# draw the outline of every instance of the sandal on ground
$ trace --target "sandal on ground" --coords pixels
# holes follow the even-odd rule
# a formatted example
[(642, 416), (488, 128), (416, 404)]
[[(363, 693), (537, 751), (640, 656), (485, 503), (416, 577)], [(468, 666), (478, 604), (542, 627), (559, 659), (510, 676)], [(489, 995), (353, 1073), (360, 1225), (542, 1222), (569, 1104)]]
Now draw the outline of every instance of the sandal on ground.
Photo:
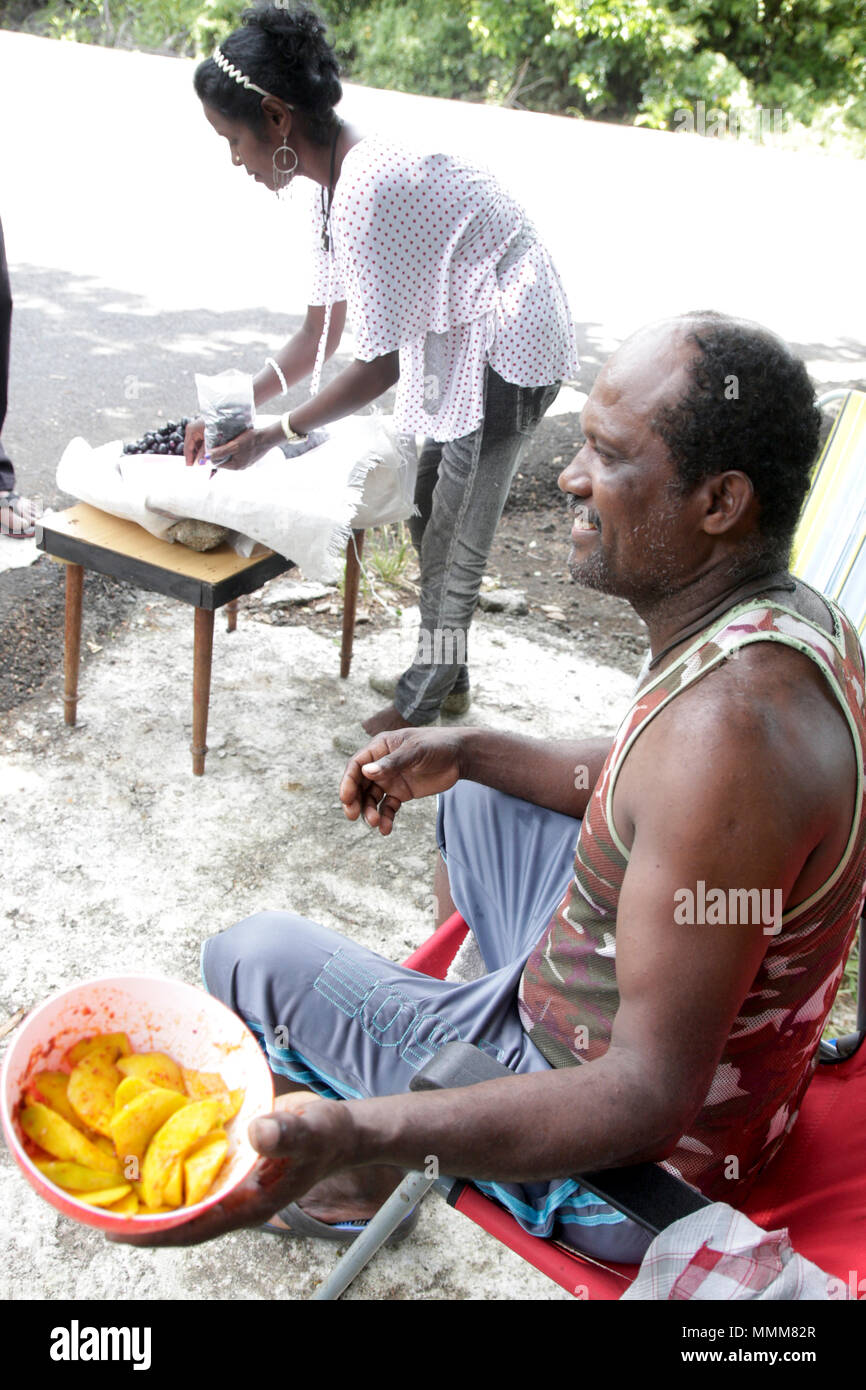
[(31, 500), (12, 491), (0, 491), (0, 535), (15, 539), (30, 539), (36, 535), (36, 524), (41, 513), (40, 508)]
[[(460, 715), (466, 713), (472, 703), (472, 693), (469, 687), (459, 690), (453, 690), (444, 699), (441, 706), (441, 712), (446, 715)], [(379, 694), (393, 699), (397, 684), (397, 677), (373, 674), (369, 679), (369, 687)]]
[[(368, 1223), (364, 1221), (329, 1224), (317, 1220), (306, 1213), (294, 1202), (276, 1214), (285, 1223), (287, 1230), (264, 1222), (261, 1230), (279, 1236), (320, 1239), (334, 1243), (345, 1244), (352, 1243), (367, 1227)], [(410, 1235), (416, 1226), (420, 1211), (420, 1202), (391, 1234), (385, 1242), (386, 1247), (397, 1246)]]

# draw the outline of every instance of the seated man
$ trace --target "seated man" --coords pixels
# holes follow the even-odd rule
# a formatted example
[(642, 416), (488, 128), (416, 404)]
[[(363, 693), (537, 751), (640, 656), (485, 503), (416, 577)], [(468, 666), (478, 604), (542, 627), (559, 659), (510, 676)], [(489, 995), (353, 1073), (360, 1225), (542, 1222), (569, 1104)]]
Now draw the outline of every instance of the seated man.
[[(209, 1213), (160, 1239), (183, 1244), (260, 1222), (327, 1233), (330, 1224), (368, 1218), (404, 1168), (422, 1169), (433, 1154), (441, 1172), (468, 1177), (507, 1206), (528, 1231), (557, 1236), (598, 1255), (638, 1260), (649, 1238), (574, 1182), (576, 1172), (660, 1159), (711, 1197), (734, 1203), (789, 1133), (816, 1063), (817, 1047), (857, 925), (866, 877), (863, 662), (856, 634), (839, 610), (787, 573), (787, 556), (817, 446), (818, 414), (804, 366), (781, 341), (756, 326), (701, 312), (647, 328), (621, 346), (601, 372), (584, 410), (585, 445), (559, 479), (572, 511), (570, 571), (578, 582), (628, 598), (648, 626), (652, 656), (615, 739), (554, 743), (474, 728), (421, 729), (379, 734), (349, 762), (340, 790), (346, 813), (389, 835), (404, 801), (439, 794), (439, 840), (452, 898), (475, 932), (489, 974), (476, 982), (446, 984), (395, 966), (328, 930), (286, 913), (259, 913), (206, 943), (202, 964), (207, 987), (248, 1019), (279, 1077), (327, 1099), (294, 1098), (250, 1129), (263, 1160), (245, 1185)], [(518, 1075), (460, 1090), (408, 1094), (408, 1082), (435, 1050), (457, 1036), (493, 1052)]]

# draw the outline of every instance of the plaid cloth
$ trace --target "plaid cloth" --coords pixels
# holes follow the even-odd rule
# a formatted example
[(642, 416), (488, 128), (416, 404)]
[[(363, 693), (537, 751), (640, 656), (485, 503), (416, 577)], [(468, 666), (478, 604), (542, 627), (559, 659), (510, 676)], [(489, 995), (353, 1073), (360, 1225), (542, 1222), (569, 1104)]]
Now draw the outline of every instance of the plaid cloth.
[(722, 1301), (743, 1300), (766, 1301), (839, 1301), (852, 1297), (843, 1281), (794, 1252), (786, 1229), (767, 1232), (725, 1203), (715, 1203), (665, 1228), (649, 1247), (635, 1281), (623, 1295), (623, 1299), (679, 1301), (688, 1300)]

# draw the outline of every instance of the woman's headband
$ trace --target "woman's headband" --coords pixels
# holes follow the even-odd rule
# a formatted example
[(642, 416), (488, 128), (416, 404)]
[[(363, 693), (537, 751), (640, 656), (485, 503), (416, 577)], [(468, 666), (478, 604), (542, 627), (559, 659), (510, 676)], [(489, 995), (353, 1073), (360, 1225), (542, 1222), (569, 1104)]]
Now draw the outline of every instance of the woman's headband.
[[(213, 53), (213, 60), (216, 64), (225, 74), (247, 90), (253, 90), (265, 97), (273, 95), (253, 82), (238, 68), (228, 60), (218, 46)], [(291, 104), (283, 102), (292, 111), (294, 108)]]

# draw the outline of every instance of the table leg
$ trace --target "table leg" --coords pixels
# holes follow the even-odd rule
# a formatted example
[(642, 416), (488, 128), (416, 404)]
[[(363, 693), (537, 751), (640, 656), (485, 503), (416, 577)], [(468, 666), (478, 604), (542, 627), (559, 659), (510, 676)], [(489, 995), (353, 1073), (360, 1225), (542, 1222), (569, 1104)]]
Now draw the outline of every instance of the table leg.
[(348, 677), (351, 666), (354, 632), (360, 574), (359, 560), (363, 550), (365, 530), (353, 530), (354, 545), (352, 539), (347, 546), (344, 597), (340, 671), (341, 678)]
[(194, 775), (203, 775), (207, 746), (206, 742), (211, 676), (214, 622), (214, 611), (196, 607), (194, 617), (193, 721), (191, 749)]
[(64, 720), (67, 725), (74, 726), (76, 722), (82, 621), (82, 603), (84, 568), (80, 564), (68, 563), (66, 569), (65, 608), (64, 689)]
[(227, 632), (235, 632), (237, 624), (238, 599), (232, 599), (226, 605), (227, 627)]

